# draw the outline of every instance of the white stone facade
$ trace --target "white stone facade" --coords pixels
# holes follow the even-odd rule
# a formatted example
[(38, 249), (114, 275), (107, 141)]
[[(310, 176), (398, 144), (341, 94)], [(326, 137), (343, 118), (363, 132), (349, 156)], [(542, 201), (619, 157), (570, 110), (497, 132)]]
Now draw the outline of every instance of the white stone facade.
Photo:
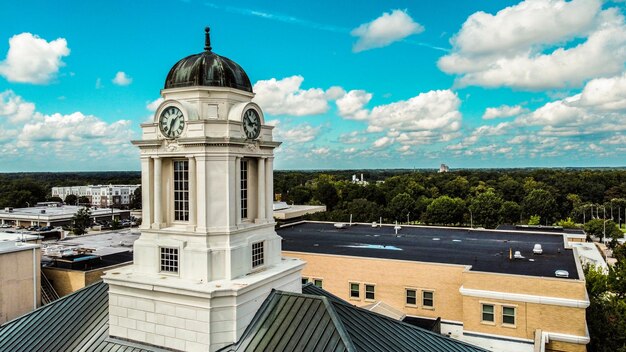
[[(237, 341), (272, 289), (301, 292), (301, 271), (304, 261), (281, 257), (281, 239), (274, 230), (273, 209), (273, 149), (281, 144), (272, 140), (272, 126), (265, 126), (261, 108), (250, 100), (255, 94), (231, 88), (195, 87), (163, 89), (163, 102), (156, 111), (154, 121), (142, 125), (142, 140), (132, 142), (141, 149), (142, 179), (142, 216), (141, 237), (134, 243), (134, 265), (108, 272), (103, 279), (109, 284), (110, 337), (182, 351), (213, 351)], [(160, 132), (159, 121), (162, 111), (174, 106), (184, 114), (185, 127), (179, 138), (167, 138)], [(255, 110), (262, 121), (259, 138), (251, 140), (244, 135), (242, 117), (249, 108)], [(180, 190), (180, 176), (188, 182), (188, 189)], [(182, 161), (186, 167), (182, 175), (176, 168)], [(187, 209), (187, 215), (180, 221), (179, 209)], [(188, 192), (188, 199), (181, 203), (181, 192)], [(242, 167), (247, 167), (247, 173), (242, 173)]]

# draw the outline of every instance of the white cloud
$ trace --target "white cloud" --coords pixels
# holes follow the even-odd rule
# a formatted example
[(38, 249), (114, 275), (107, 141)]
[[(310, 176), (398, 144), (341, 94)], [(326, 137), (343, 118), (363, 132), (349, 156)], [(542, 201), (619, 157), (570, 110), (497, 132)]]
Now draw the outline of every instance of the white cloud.
[(388, 129), (394, 129), (398, 131), (409, 131), (413, 132), (438, 130), (451, 132), (459, 129), (462, 117), (458, 109), (460, 101), (456, 94), (449, 90), (438, 90), (423, 93), (404, 101), (400, 101), (385, 105), (376, 106), (370, 111), (369, 122), (373, 130)]
[(121, 71), (118, 71), (112, 81), (115, 84), (121, 86), (126, 86), (131, 84), (132, 82), (132, 78), (128, 76), (125, 72)]
[(490, 87), (506, 86), (531, 90), (579, 86), (591, 78), (614, 75), (621, 72), (626, 61), (626, 26), (619, 10), (612, 8), (602, 10), (600, 0), (576, 0), (567, 2), (563, 0), (528, 0), (504, 9), (494, 15), (478, 12), (470, 16), (452, 41), (454, 51), (438, 60), (438, 66), (445, 72), (458, 75), (457, 85), (476, 85)]
[(376, 148), (382, 148), (391, 144), (394, 142), (394, 139), (386, 136), (380, 138), (373, 143), (373, 146)]
[(601, 111), (626, 111), (626, 73), (619, 76), (608, 78), (601, 78), (593, 80), (587, 83), (582, 92), (579, 100), (576, 104), (577, 106), (592, 107), (596, 110)]
[(311, 152), (317, 155), (327, 155), (330, 153), (330, 149), (325, 147), (319, 147), (321, 148), (312, 149)]
[(358, 131), (354, 131), (340, 135), (339, 140), (341, 143), (348, 144), (358, 144), (363, 143), (367, 141), (367, 137), (360, 135)]
[(101, 78), (97, 78), (95, 85), (95, 88), (98, 89), (102, 88), (102, 85)]
[(523, 108), (519, 105), (512, 106), (502, 105), (498, 107), (491, 107), (486, 109), (482, 117), (484, 119), (488, 119), (503, 118), (515, 116), (528, 111), (528, 110)]
[(357, 150), (356, 148), (352, 147), (348, 148), (346, 148), (342, 151), (347, 154), (352, 154), (356, 152)]
[(370, 22), (363, 24), (351, 31), (352, 36), (359, 37), (353, 48), (354, 53), (374, 48), (378, 48), (390, 45), (392, 43), (403, 39), (413, 34), (421, 33), (424, 29), (420, 24), (416, 22), (409, 16), (405, 10), (396, 9), (389, 13), (385, 12), (379, 17)]
[(318, 135), (320, 131), (320, 127), (313, 127), (308, 124), (300, 124), (302, 125), (295, 126), (286, 131), (283, 132), (279, 135), (285, 140), (294, 143), (304, 143), (309, 142), (315, 139)]
[(367, 92), (363, 90), (351, 90), (346, 94), (342, 97), (337, 100), (336, 103), (338, 110), (339, 114), (343, 117), (350, 119), (359, 120), (364, 120), (368, 118), (368, 111), (363, 108), (372, 98), (372, 94)]
[(150, 111), (155, 112), (158, 107), (164, 100), (163, 98), (158, 98), (153, 101), (149, 102), (146, 104), (146, 108)]
[(275, 115), (287, 115), (300, 116), (320, 114), (325, 113), (329, 108), (328, 102), (329, 96), (338, 96), (338, 87), (333, 87), (329, 89), (328, 94), (321, 88), (313, 88), (306, 90), (300, 88), (304, 78), (297, 75), (278, 80), (274, 78), (267, 80), (260, 80), (254, 84), (253, 90), (256, 94), (253, 100), (263, 108), (265, 112)]
[(6, 117), (13, 123), (26, 121), (33, 117), (35, 110), (35, 105), (32, 103), (23, 101), (21, 97), (16, 95), (12, 90), (8, 90), (0, 93), (0, 117)]
[(14, 82), (40, 84), (45, 84), (55, 78), (61, 66), (65, 66), (61, 58), (70, 55), (70, 50), (67, 46), (67, 41), (63, 38), (59, 38), (55, 40), (48, 42), (44, 39), (30, 33), (23, 33), (15, 35), (9, 39), (9, 50), (5, 60), (0, 63), (0, 74), (9, 81)]

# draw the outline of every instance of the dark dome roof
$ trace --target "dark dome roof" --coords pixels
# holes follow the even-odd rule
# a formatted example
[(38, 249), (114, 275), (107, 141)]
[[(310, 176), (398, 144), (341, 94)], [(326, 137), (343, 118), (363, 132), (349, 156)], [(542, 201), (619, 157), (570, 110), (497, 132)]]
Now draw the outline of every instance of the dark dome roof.
[(206, 27), (205, 51), (199, 54), (191, 55), (184, 58), (179, 61), (172, 67), (167, 76), (164, 89), (195, 86), (227, 87), (245, 91), (252, 92), (252, 87), (249, 78), (243, 69), (235, 62), (227, 58), (211, 52), (209, 29)]

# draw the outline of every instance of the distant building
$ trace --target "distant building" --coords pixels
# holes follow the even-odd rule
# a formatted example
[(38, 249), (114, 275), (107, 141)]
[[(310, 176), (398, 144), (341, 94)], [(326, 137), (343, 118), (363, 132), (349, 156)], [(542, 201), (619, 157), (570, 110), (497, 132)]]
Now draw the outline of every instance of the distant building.
[(362, 173), (360, 175), (360, 180), (355, 173), (355, 175), (352, 175), (352, 183), (362, 185), (364, 186), (369, 184), (369, 182), (364, 180), (364, 177)]
[(441, 164), (438, 172), (441, 173), (445, 173), (449, 172), (449, 167), (445, 164)]
[(285, 202), (274, 202), (273, 207), (273, 217), (276, 219), (286, 221), (296, 221), (301, 219), (304, 215), (322, 212), (326, 211), (326, 205), (289, 205)]
[(135, 190), (142, 185), (136, 185), (95, 185), (79, 186), (57, 187), (53, 187), (51, 192), (53, 197), (57, 197), (64, 199), (69, 195), (74, 195), (78, 197), (87, 197), (92, 205), (103, 207), (130, 205), (131, 197)]
[[(304, 222), (284, 226), (277, 231), (283, 240), (283, 255), (304, 260), (308, 263), (303, 270), (303, 283), (310, 282), (355, 305), (395, 317), (404, 317), (405, 321), (430, 319), (434, 325), (440, 322), (441, 332), (453, 338), (495, 351), (520, 352), (547, 351), (585, 351), (589, 339), (585, 316), (589, 304), (582, 267), (579, 261), (580, 242), (574, 242), (570, 245), (562, 233), (486, 230), (416, 226), (402, 226), (396, 235), (393, 226), (354, 225), (338, 230), (332, 223)], [(532, 254), (536, 244), (541, 244), (543, 254)]]
[[(45, 206), (39, 206), (23, 208), (7, 208), (0, 210), (0, 224), (5, 224), (24, 227), (35, 226), (47, 226), (56, 227), (71, 224), (71, 219), (82, 206), (64, 205), (60, 205), (57, 203), (52, 202)], [(126, 219), (130, 217), (130, 211), (126, 210), (106, 208), (90, 208), (91, 216), (94, 221), (109, 221), (115, 219)]]
[[(38, 308), (41, 304), (40, 281), (40, 245), (30, 241), (39, 242), (32, 236), (28, 236), (24, 239), (30, 242), (23, 242), (12, 239), (8, 240), (6, 236), (0, 233), (0, 324), (2, 324)], [(10, 237), (13, 234), (5, 234)]]

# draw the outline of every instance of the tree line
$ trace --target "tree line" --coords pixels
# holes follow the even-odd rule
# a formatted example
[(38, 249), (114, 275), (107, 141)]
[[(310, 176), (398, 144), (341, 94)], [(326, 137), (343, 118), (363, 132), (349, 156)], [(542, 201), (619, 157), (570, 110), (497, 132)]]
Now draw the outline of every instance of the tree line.
[(352, 215), (354, 221), (365, 222), (377, 221), (381, 218), (387, 222), (416, 222), (441, 225), (470, 225), (493, 228), (501, 224), (537, 223), (543, 225), (550, 225), (558, 223), (580, 223), (603, 216), (622, 223), (626, 209), (626, 169), (516, 169), (512, 170), (463, 170), (446, 173), (418, 170), (369, 170), (363, 173), (367, 184), (363, 185), (352, 182), (352, 174), (360, 176), (361, 172), (349, 171), (275, 171), (275, 191), (285, 202), (299, 204), (325, 204), (328, 212), (311, 216), (317, 220), (346, 221)]

